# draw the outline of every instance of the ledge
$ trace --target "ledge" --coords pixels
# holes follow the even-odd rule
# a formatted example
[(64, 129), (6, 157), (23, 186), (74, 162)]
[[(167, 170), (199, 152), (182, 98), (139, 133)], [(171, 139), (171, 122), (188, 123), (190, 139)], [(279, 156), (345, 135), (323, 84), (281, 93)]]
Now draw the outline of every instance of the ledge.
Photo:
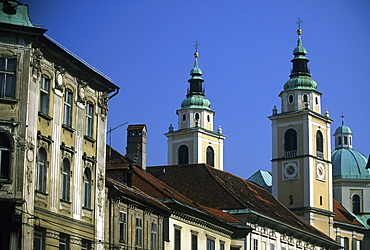
[(0, 103), (9, 104), (14, 104), (18, 103), (19, 100), (11, 98), (0, 98)]
[(48, 121), (51, 121), (53, 118), (46, 114), (39, 111), (38, 114), (38, 116)]
[(74, 131), (76, 130), (71, 127), (65, 124), (62, 124), (62, 128), (72, 133), (76, 132)]
[(86, 135), (84, 135), (84, 139), (92, 143), (95, 143), (97, 141), (95, 139)]

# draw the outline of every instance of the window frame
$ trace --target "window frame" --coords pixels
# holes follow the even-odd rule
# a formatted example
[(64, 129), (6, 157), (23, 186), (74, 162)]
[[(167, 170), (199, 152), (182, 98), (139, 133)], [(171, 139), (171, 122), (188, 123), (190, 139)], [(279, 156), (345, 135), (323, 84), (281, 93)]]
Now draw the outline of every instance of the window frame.
[(211, 146), (207, 146), (206, 151), (206, 164), (210, 165), (211, 167), (215, 167), (215, 155), (214, 150)]
[(39, 108), (39, 112), (44, 114), (49, 115), (49, 111), (50, 95), (50, 83), (51, 81), (49, 77), (45, 75), (42, 75), (40, 83), (40, 87)]
[(135, 246), (140, 247), (144, 246), (143, 245), (143, 219), (140, 217), (136, 217), (135, 224)]
[(181, 250), (181, 230), (180, 228), (176, 228), (175, 226), (174, 233), (174, 250)]
[(63, 234), (61, 233), (59, 236), (59, 250), (68, 250), (69, 248), (69, 235)]
[(36, 189), (37, 191), (42, 193), (46, 193), (47, 187), (47, 176), (48, 158), (47, 151), (44, 147), (40, 147), (42, 148), (39, 148), (37, 159), (37, 180)]
[(207, 250), (215, 250), (215, 239), (213, 238), (207, 237), (207, 244), (206, 242), (207, 246)]
[(92, 174), (91, 169), (87, 167), (86, 169), (85, 167), (83, 178), (83, 205), (82, 203), (83, 208), (86, 208), (91, 209), (92, 205)]
[(151, 223), (150, 240), (150, 250), (157, 250), (158, 240), (158, 224), (154, 222)]
[(119, 213), (119, 241), (125, 243), (127, 243), (127, 214), (125, 212), (121, 211)]
[[(17, 59), (15, 58), (1, 57), (0, 60), (5, 62), (2, 64), (0, 64), (0, 98), (13, 99), (15, 99), (15, 93), (16, 79), (17, 63)], [(13, 70), (8, 68), (9, 64), (10, 65), (9, 61), (15, 62), (14, 63), (14, 68)], [(2, 70), (1, 65), (5, 66)], [(8, 85), (8, 80), (10, 80), (10, 82)], [(11, 93), (6, 93), (9, 91)]]
[(71, 168), (71, 163), (69, 159), (68, 158), (64, 158), (62, 162), (61, 175), (61, 200), (69, 202), (70, 200), (70, 186)]
[(284, 154), (285, 158), (292, 158), (297, 156), (298, 148), (298, 134), (296, 130), (292, 128), (288, 128), (284, 133)]
[[(34, 230), (33, 243), (33, 249), (36, 250), (45, 250), (46, 245), (45, 238), (45, 230), (39, 228), (35, 228)], [(36, 244), (36, 240), (38, 240), (39, 244)], [(38, 246), (40, 247), (37, 247)]]
[(85, 118), (85, 135), (91, 138), (93, 138), (94, 134), (94, 105), (93, 103), (88, 101), (86, 105)]
[(11, 173), (12, 155), (13, 148), (12, 145), (12, 141), (8, 134), (4, 132), (0, 132), (0, 140), (4, 141), (0, 143), (0, 180), (10, 180)]
[(69, 127), (72, 127), (72, 122), (73, 104), (73, 93), (70, 89), (66, 89), (65, 92), (64, 99), (64, 103), (63, 120), (63, 124)]

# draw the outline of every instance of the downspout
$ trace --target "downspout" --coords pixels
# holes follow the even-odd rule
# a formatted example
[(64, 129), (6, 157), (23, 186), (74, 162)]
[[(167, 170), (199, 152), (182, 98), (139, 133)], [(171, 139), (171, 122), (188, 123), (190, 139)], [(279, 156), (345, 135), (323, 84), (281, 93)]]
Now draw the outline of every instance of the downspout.
[(116, 87), (115, 92), (113, 95), (109, 96), (109, 100), (115, 96), (119, 93), (119, 88), (117, 88)]

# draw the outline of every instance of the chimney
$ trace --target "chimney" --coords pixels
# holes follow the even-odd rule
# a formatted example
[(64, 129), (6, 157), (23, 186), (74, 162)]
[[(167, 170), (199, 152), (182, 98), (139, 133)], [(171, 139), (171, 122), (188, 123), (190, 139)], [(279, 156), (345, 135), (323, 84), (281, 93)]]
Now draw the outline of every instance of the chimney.
[(127, 140), (126, 157), (133, 161), (135, 165), (139, 166), (140, 167), (144, 170), (146, 169), (146, 137), (147, 129), (145, 124), (139, 124), (135, 125), (129, 125), (127, 129)]

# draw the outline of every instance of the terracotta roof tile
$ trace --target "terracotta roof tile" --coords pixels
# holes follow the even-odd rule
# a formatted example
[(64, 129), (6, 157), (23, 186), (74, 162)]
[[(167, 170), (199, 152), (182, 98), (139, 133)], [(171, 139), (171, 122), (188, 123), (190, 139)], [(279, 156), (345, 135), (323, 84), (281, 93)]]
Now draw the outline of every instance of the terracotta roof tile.
[(106, 145), (106, 168), (109, 169), (128, 169), (132, 161), (128, 159), (128, 158), (121, 154), (119, 152), (112, 148), (108, 145)]
[(334, 217), (334, 221), (350, 224), (363, 227), (363, 225), (357, 220), (356, 216), (355, 216), (351, 213), (341, 204), (337, 201), (338, 200), (333, 199), (333, 212), (337, 214)]
[(127, 127), (127, 131), (132, 130), (142, 129), (143, 128), (147, 126), (144, 124), (133, 124), (135, 125), (130, 125)]
[(200, 204), (220, 210), (248, 209), (264, 215), (268, 217), (286, 224), (313, 234), (331, 241), (333, 241), (330, 237), (310, 225), (287, 208), (276, 199), (266, 190), (253, 183), (231, 174), (227, 172), (215, 169), (205, 164), (187, 164), (185, 165), (162, 166), (152, 167), (147, 167), (147, 171), (151, 173), (159, 179), (191, 199)]

